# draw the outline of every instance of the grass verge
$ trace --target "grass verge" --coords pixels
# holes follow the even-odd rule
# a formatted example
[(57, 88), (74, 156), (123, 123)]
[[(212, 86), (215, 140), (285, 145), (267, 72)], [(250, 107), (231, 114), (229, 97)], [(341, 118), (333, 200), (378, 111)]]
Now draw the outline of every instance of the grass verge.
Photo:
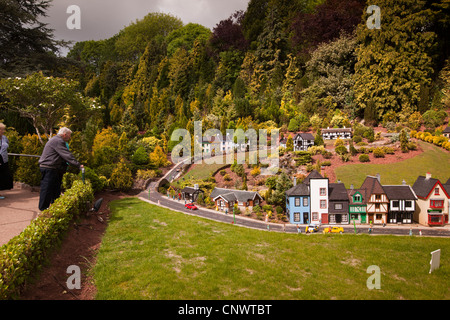
[(357, 188), (359, 188), (368, 174), (374, 176), (379, 173), (381, 177), (381, 183), (385, 185), (397, 185), (402, 184), (403, 179), (408, 184), (412, 186), (420, 174), (424, 176), (428, 172), (432, 173), (432, 177), (440, 179), (444, 184), (450, 176), (450, 153), (441, 148), (418, 140), (418, 143), (424, 152), (413, 158), (398, 162), (385, 164), (374, 164), (366, 163), (346, 165), (336, 168), (335, 172), (336, 176), (336, 180), (341, 180), (348, 189), (352, 183)]
[[(305, 235), (277, 233), (243, 228), (182, 214), (152, 205), (135, 198), (127, 198), (111, 203), (112, 215), (93, 272), (98, 292), (97, 299), (152, 299), (171, 300), (264, 299), (450, 299), (450, 294), (450, 240), (441, 238), (353, 235)], [(366, 285), (369, 275), (366, 268), (375, 264), (381, 269), (381, 290), (369, 290)], [(441, 248), (441, 268), (429, 275), (430, 252)]]

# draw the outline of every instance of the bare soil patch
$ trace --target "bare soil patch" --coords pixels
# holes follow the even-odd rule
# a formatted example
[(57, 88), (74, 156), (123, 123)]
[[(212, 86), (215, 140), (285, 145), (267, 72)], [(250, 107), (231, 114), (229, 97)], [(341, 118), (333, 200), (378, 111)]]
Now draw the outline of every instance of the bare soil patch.
[[(47, 265), (43, 267), (35, 281), (26, 285), (21, 295), (20, 299), (25, 300), (94, 300), (96, 293), (96, 288), (91, 275), (91, 271), (96, 262), (96, 256), (98, 251), (111, 214), (109, 204), (113, 200), (119, 199), (130, 196), (130, 195), (119, 192), (103, 192), (96, 195), (96, 199), (103, 198), (103, 202), (99, 211), (83, 218), (73, 223), (61, 244), (52, 254)], [(66, 282), (73, 273), (67, 273), (67, 268), (72, 265), (77, 265), (81, 271), (81, 289), (74, 289), (68, 290)]]

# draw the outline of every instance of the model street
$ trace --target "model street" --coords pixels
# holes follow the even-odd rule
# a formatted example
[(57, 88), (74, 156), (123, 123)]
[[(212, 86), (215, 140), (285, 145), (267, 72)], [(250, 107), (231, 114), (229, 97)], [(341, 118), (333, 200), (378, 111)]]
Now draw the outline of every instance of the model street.
[[(267, 223), (263, 221), (256, 220), (236, 215), (234, 218), (232, 214), (227, 214), (198, 206), (198, 210), (192, 210), (186, 209), (184, 200), (173, 200), (157, 192), (154, 187), (157, 183), (152, 183), (147, 191), (142, 192), (138, 197), (145, 201), (148, 200), (153, 203), (173, 210), (206, 218), (226, 223), (233, 223), (240, 226), (256, 229), (281, 232), (298, 233), (296, 225), (286, 223), (285, 225), (277, 223)], [(427, 227), (414, 224), (412, 225), (387, 225), (384, 227), (381, 225), (373, 225), (371, 235), (389, 234), (394, 235), (410, 235), (410, 229), (414, 236), (420, 236), (420, 231), (423, 236), (429, 236), (450, 237), (450, 227)], [(356, 225), (356, 230), (357, 234), (369, 234), (369, 225)], [(355, 227), (352, 225), (338, 225), (344, 229), (344, 233), (355, 233)], [(306, 225), (301, 225), (300, 229), (301, 233), (305, 233)], [(319, 229), (318, 233), (322, 233), (324, 228), (329, 225), (322, 225)]]

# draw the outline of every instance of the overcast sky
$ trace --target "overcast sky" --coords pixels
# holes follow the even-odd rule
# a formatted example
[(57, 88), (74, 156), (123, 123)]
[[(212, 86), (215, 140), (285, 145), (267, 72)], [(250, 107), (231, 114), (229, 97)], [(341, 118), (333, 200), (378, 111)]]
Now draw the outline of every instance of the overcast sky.
[[(75, 41), (96, 40), (106, 39), (116, 34), (122, 29), (138, 19), (142, 19), (146, 15), (151, 12), (155, 12), (168, 13), (181, 19), (185, 25), (190, 22), (200, 24), (212, 30), (220, 21), (227, 18), (237, 10), (246, 10), (249, 0), (53, 0), (51, 8), (47, 11), (48, 17), (42, 18), (42, 22), (48, 23), (50, 28), (54, 29), (54, 35), (57, 40)], [(73, 29), (71, 30), (67, 28), (67, 21), (70, 17), (72, 13), (67, 13), (67, 8), (72, 5), (79, 6), (81, 14), (80, 24), (81, 30)]]

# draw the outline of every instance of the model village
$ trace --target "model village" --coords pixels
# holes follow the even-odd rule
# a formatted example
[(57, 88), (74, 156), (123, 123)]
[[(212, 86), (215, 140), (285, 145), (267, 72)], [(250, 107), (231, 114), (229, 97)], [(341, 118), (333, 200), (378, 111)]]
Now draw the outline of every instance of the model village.
[[(378, 174), (367, 176), (361, 185), (351, 184), (348, 188), (339, 180), (332, 183), (327, 175), (320, 173), (320, 168), (308, 171), (301, 180), (294, 175), (289, 176), (293, 186), (284, 191), (285, 207), (281, 213), (280, 206), (277, 208), (267, 205), (266, 199), (268, 195), (254, 190), (250, 191), (244, 188), (233, 187), (232, 181), (225, 186), (217, 187), (215, 184), (213, 190), (205, 194), (203, 188), (198, 185), (186, 185), (182, 188), (171, 188), (163, 190), (168, 196), (185, 202), (187, 209), (197, 209), (197, 205), (208, 207), (225, 214), (236, 213), (250, 216), (250, 212), (255, 213), (260, 220), (266, 219), (276, 214), (281, 214), (283, 223), (288, 223), (299, 226), (336, 225), (404, 225), (416, 223), (425, 226), (446, 226), (449, 222), (450, 184), (450, 176), (446, 181), (442, 181), (426, 172), (418, 174), (417, 178), (412, 185), (407, 184), (404, 180), (395, 185), (383, 184), (383, 177)], [(279, 140), (282, 151), (286, 148), (286, 143), (292, 143), (294, 152), (302, 153), (313, 147), (315, 138), (311, 133), (293, 133), (289, 138), (283, 137)], [(352, 138), (352, 130), (344, 128), (336, 129), (327, 128), (321, 131), (323, 140), (344, 140)], [(224, 138), (219, 147), (225, 151), (229, 148), (245, 149), (245, 146), (235, 144)], [(204, 141), (203, 147), (209, 151), (214, 141)], [(221, 176), (229, 176), (224, 170), (220, 170)], [(242, 177), (245, 182), (247, 177)]]

